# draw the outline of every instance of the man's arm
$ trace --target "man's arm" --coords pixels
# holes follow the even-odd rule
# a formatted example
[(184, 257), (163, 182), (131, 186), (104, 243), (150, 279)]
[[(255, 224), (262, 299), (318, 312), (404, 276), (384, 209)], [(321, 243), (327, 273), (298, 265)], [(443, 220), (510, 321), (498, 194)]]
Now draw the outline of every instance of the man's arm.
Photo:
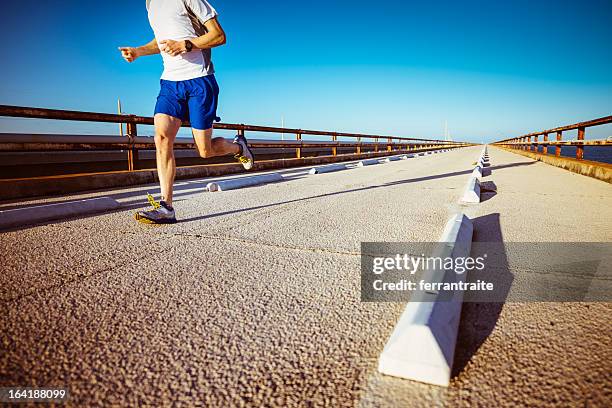
[[(226, 36), (224, 31), (218, 21), (216, 17), (205, 22), (204, 25), (207, 31), (205, 34), (199, 37), (189, 40), (193, 45), (193, 49), (204, 49), (217, 47), (226, 44)], [(160, 46), (160, 50), (174, 56), (187, 52), (187, 41), (185, 40), (178, 41), (170, 40), (162, 40), (159, 42)]]
[(140, 56), (144, 56), (156, 54), (161, 53), (157, 43), (156, 39), (154, 39), (147, 44), (140, 47), (119, 47), (123, 58), (128, 62), (132, 62)]

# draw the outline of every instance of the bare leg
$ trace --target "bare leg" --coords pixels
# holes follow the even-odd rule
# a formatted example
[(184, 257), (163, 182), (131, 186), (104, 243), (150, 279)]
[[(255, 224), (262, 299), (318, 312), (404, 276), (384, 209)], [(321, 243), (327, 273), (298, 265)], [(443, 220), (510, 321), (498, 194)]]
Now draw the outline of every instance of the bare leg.
[(156, 114), (154, 118), (155, 128), (156, 159), (157, 165), (158, 175), (160, 182), (162, 200), (166, 202), (169, 206), (172, 206), (173, 191), (173, 187), (176, 171), (176, 164), (173, 149), (173, 145), (178, 131), (182, 124), (181, 120), (165, 114)]
[(193, 136), (196, 144), (199, 155), (203, 158), (228, 155), (234, 155), (240, 153), (240, 148), (237, 144), (229, 142), (223, 138), (219, 137), (212, 139), (213, 130), (212, 128), (206, 130), (192, 129)]

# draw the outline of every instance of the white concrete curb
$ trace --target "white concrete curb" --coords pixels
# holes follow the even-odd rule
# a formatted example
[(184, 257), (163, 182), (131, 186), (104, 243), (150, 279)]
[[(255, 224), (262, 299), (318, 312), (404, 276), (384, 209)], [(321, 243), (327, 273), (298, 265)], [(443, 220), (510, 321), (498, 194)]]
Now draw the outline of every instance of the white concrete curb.
[(398, 156), (389, 156), (391, 157), (386, 157), (380, 160), (381, 163), (388, 163), (392, 161), (396, 161), (400, 160), (400, 157)]
[[(452, 297), (441, 299), (441, 294), (432, 292), (415, 292), (415, 298), (409, 302), (397, 323), (379, 358), (378, 371), (385, 374), (441, 386), (449, 386), (463, 299), (463, 291), (452, 292)], [(470, 256), (473, 231), (473, 225), (470, 219), (460, 213), (448, 221), (440, 241), (440, 246), (435, 256), (456, 258)], [(438, 270), (427, 274), (423, 278), (429, 282), (440, 282), (447, 281), (454, 282), (465, 281), (466, 274), (457, 274), (453, 271)]]
[(272, 173), (268, 174), (246, 177), (241, 177), (233, 179), (221, 180), (208, 183), (207, 186), (208, 191), (213, 192), (220, 191), (224, 191), (236, 189), (270, 183), (282, 181), (283, 179), (282, 175), (277, 173)]
[(108, 197), (101, 197), (99, 198), (87, 199), (62, 203), (50, 204), (45, 204), (36, 206), (0, 211), (0, 229), (4, 229), (38, 223), (45, 221), (49, 221), (102, 212), (116, 209), (121, 206), (115, 199)]
[(309, 170), (309, 174), (319, 174), (338, 171), (345, 170), (347, 169), (346, 165), (342, 164), (333, 164), (331, 165), (327, 165), (323, 166), (315, 167)]
[(380, 163), (378, 159), (366, 159), (368, 160), (363, 160), (358, 162), (357, 165), (358, 167), (362, 167), (371, 165), (375, 165)]
[(475, 176), (471, 176), (466, 185), (464, 193), (460, 201), (466, 203), (480, 203), (480, 185), (479, 181)]

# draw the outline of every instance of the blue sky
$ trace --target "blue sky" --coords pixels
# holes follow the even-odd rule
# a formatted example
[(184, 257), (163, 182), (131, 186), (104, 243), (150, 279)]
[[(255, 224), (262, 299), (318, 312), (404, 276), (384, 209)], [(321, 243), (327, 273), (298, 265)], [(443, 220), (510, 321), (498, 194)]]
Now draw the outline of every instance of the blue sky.
[[(612, 114), (612, 3), (608, 1), (377, 1), (211, 1), (228, 36), (228, 44), (213, 51), (221, 93), (219, 113), (223, 121), (278, 126), (283, 116), (287, 127), (333, 130), (433, 138), (442, 136), (445, 119), (455, 140), (489, 141)], [(130, 65), (122, 61), (116, 47), (123, 45), (142, 45), (153, 37), (146, 17), (145, 0), (90, 2), (73, 0), (49, 2), (26, 0), (1, 2), (0, 10), (4, 57), (1, 66), (0, 104), (23, 105), (114, 113), (119, 96), (126, 112), (151, 116), (162, 68), (160, 56), (143, 58)], [(7, 119), (0, 120), (0, 131), (115, 133), (117, 126)], [(610, 127), (587, 132), (589, 136), (612, 136)]]

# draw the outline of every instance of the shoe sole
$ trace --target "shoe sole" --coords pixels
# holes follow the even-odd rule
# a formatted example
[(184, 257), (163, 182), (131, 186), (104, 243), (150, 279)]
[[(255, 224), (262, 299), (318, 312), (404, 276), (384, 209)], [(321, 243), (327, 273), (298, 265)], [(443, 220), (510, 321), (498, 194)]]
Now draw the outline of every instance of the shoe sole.
[(246, 168), (243, 163), (243, 167), (246, 169), (244, 170), (250, 170), (254, 167), (255, 161), (255, 156), (251, 150), (247, 145), (247, 149), (250, 154), (252, 159), (251, 160), (251, 164), (250, 168)]
[(152, 225), (156, 225), (173, 224), (177, 222), (176, 218), (171, 219), (153, 220), (150, 219), (143, 216), (138, 213), (134, 213), (134, 218), (139, 222), (145, 224)]
[(253, 169), (255, 162), (255, 156), (252, 151), (248, 146), (248, 141), (247, 143), (246, 138), (244, 138), (244, 145), (240, 144), (244, 150), (245, 147), (246, 149), (251, 156), (252, 158), (251, 162), (251, 166), (250, 168), (246, 168), (246, 166), (242, 163), (241, 163), (245, 169), (246, 171)]

